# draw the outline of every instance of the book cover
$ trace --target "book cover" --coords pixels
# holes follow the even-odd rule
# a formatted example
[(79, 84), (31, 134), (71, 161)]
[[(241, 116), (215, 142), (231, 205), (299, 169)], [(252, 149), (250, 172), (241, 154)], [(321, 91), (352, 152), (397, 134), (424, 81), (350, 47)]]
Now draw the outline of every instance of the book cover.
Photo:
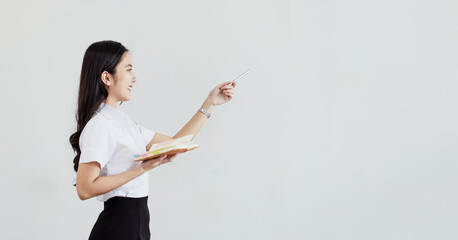
[(192, 150), (198, 147), (198, 145), (190, 142), (193, 136), (192, 134), (183, 137), (162, 142), (154, 144), (151, 147), (147, 152), (139, 154), (134, 155), (134, 161), (142, 161), (150, 159), (159, 157), (166, 154), (171, 155), (188, 151)]

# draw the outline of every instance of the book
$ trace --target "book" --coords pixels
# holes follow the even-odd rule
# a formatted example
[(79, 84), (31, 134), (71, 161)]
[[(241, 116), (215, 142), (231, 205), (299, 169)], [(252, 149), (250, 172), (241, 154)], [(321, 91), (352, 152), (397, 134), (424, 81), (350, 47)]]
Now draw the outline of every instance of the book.
[(191, 141), (193, 134), (182, 137), (154, 144), (151, 147), (147, 152), (133, 155), (134, 159), (133, 161), (142, 161), (150, 159), (159, 157), (163, 155), (171, 155), (186, 152), (194, 149), (198, 147), (198, 144), (191, 143)]

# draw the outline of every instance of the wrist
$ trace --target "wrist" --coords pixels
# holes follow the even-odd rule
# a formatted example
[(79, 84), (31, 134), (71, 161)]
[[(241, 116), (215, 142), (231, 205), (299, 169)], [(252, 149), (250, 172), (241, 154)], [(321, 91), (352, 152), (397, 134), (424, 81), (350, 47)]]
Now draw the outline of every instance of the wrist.
[(135, 175), (140, 176), (147, 172), (147, 171), (143, 166), (143, 164), (141, 164), (135, 169), (134, 169), (136, 173)]
[(210, 98), (208, 97), (207, 97), (201, 107), (205, 109), (210, 113), (214, 106), (212, 103)]

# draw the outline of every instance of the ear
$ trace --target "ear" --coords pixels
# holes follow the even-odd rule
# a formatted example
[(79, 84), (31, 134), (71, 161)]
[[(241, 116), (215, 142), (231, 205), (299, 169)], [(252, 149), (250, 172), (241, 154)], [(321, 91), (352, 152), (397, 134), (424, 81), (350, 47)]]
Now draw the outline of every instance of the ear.
[(103, 82), (106, 86), (110, 86), (112, 81), (110, 80), (111, 74), (106, 71), (104, 71), (103, 73), (102, 71), (101, 78)]

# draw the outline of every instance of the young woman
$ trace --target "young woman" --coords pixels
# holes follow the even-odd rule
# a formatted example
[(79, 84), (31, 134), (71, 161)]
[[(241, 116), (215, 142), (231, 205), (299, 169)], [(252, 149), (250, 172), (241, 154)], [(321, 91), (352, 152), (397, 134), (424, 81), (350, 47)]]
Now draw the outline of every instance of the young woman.
[(200, 108), (192, 118), (175, 136), (171, 137), (156, 132), (146, 128), (136, 122), (127, 114), (117, 109), (118, 102), (129, 101), (131, 97), (131, 90), (136, 79), (132, 69), (132, 61), (128, 51), (122, 44), (112, 41), (102, 41), (91, 44), (84, 55), (80, 79), (77, 115), (77, 131), (69, 138), (76, 155), (73, 161), (74, 169), (77, 173), (76, 188), (79, 198), (83, 200), (95, 197), (99, 200), (104, 202), (104, 209), (100, 214), (91, 232), (89, 239), (150, 239), (149, 222), (150, 218), (147, 204), (148, 192), (148, 171), (165, 163), (172, 161), (178, 154), (173, 156), (165, 156), (141, 162), (132, 161), (133, 155), (146, 151), (155, 143), (185, 136), (191, 134), (197, 134), (205, 122), (214, 106), (228, 102), (233, 98), (235, 83), (225, 82), (215, 87), (209, 94)]

